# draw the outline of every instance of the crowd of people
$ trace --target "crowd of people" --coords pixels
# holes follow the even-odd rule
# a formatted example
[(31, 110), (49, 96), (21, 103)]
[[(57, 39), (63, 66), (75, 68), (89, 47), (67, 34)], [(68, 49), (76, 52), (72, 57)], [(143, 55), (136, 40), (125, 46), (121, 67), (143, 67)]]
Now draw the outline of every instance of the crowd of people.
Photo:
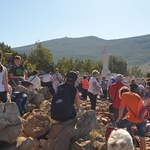
[[(14, 86), (22, 85), (26, 87), (30, 90), (34, 90), (36, 91), (43, 86), (48, 86), (51, 95), (55, 95), (58, 91), (62, 85), (68, 87), (72, 103), (75, 107), (79, 114), (81, 112), (80, 99), (85, 101), (89, 98), (91, 105), (91, 109), (95, 111), (96, 109), (96, 103), (99, 95), (102, 100), (109, 100), (112, 104), (113, 112), (114, 116), (113, 125), (118, 128), (127, 128), (128, 133), (130, 134), (133, 139), (133, 135), (131, 130), (131, 126), (135, 125), (137, 127), (137, 131), (140, 141), (140, 146), (141, 150), (145, 150), (146, 148), (145, 140), (146, 128), (146, 121), (141, 120), (134, 115), (137, 110), (139, 100), (143, 100), (144, 104), (148, 106), (150, 103), (149, 99), (150, 97), (150, 72), (148, 72), (146, 79), (142, 79), (136, 75), (131, 78), (128, 76), (124, 77), (123, 75), (119, 74), (114, 74), (108, 79), (103, 75), (99, 80), (99, 72), (93, 69), (92, 76), (83, 75), (82, 79), (79, 77), (80, 73), (77, 71), (72, 71), (68, 72), (64, 78), (62, 76), (60, 72), (59, 73), (59, 68), (55, 68), (53, 76), (49, 71), (46, 71), (42, 77), (39, 77), (39, 72), (35, 69), (30, 77), (28, 73), (23, 66), (21, 57), (17, 55), (14, 58), (14, 64), (10, 66), (9, 70), (5, 68), (1, 63), (0, 66), (0, 93), (1, 101), (5, 103), (6, 102), (11, 100), (7, 98), (15, 90)], [(74, 111), (70, 119), (75, 119), (78, 114)], [(0, 60), (2, 56), (2, 52), (0, 50)], [(113, 146), (112, 142), (109, 147)], [(111, 140), (114, 136), (110, 136)]]

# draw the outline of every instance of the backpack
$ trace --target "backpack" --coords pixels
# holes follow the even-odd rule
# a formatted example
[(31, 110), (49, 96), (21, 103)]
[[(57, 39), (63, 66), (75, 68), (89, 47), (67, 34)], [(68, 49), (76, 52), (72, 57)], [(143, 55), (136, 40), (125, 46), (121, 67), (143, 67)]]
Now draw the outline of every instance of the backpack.
[(55, 120), (62, 121), (68, 121), (66, 120), (72, 119), (72, 115), (77, 112), (75, 110), (75, 109), (70, 97), (69, 88), (65, 87), (65, 84), (63, 84), (59, 86), (58, 91), (53, 97), (52, 99), (51, 106), (51, 118)]
[(137, 116), (140, 120), (145, 121), (149, 119), (150, 117), (150, 116), (149, 112), (147, 108), (144, 104), (143, 100), (139, 100), (137, 112)]
[(16, 92), (12, 93), (12, 98), (11, 96), (12, 101), (16, 103), (19, 109), (19, 111), (21, 115), (21, 117), (24, 113), (26, 109), (26, 107), (27, 95), (24, 93), (18, 91), (14, 91)]
[[(148, 110), (144, 103), (145, 102), (141, 99), (136, 98), (138, 99), (138, 105), (136, 114), (129, 108), (136, 118), (137, 118), (143, 121), (147, 121), (150, 117), (149, 111)], [(133, 95), (135, 96), (134, 93)]]

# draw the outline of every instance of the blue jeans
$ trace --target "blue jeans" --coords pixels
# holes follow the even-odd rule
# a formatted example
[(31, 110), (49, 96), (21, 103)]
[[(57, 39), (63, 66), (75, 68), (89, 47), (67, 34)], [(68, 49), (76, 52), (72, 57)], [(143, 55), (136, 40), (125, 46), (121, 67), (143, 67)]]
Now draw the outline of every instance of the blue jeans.
[(137, 129), (137, 135), (140, 137), (145, 137), (146, 131), (146, 122), (136, 123), (129, 122), (128, 120), (124, 119), (120, 120), (120, 121), (116, 123), (116, 126), (119, 128), (131, 127), (131, 126), (135, 125)]

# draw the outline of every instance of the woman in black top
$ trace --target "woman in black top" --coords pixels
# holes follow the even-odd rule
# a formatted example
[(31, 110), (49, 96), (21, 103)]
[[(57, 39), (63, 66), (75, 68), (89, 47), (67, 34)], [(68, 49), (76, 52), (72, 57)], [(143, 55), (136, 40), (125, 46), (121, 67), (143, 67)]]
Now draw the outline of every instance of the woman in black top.
[(130, 88), (131, 92), (138, 93), (138, 86), (133, 78), (131, 81)]

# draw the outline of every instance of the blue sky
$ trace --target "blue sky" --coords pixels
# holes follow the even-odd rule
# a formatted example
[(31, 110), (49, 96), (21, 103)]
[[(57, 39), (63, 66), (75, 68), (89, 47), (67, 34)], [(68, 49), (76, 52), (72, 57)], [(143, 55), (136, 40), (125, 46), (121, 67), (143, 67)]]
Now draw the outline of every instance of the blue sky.
[(137, 36), (143, 35), (150, 34), (150, 0), (1, 0), (0, 4), (0, 8), (1, 12), (0, 15), (0, 41), (12, 47), (17, 47), (32, 44), (38, 40), (43, 41), (59, 38), (66, 37), (80, 37), (89, 36), (93, 35), (104, 39), (116, 39)]

